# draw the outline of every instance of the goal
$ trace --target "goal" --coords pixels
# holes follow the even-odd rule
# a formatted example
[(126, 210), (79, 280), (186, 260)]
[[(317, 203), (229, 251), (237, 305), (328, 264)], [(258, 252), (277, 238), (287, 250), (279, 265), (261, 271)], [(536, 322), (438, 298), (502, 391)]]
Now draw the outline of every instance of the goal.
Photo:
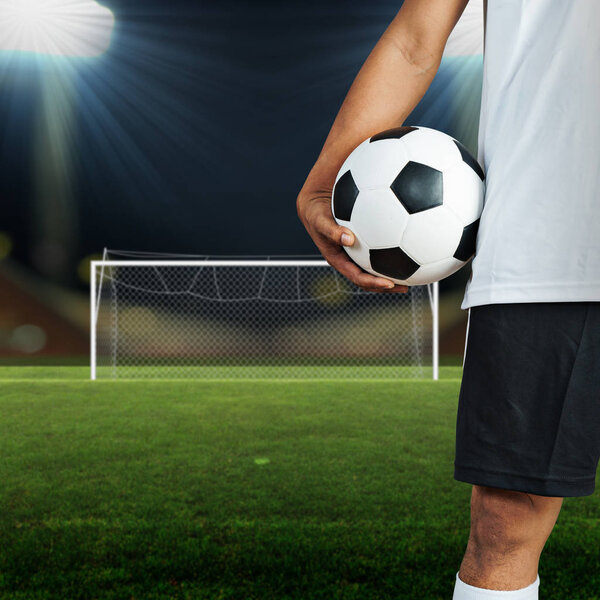
[(158, 254), (105, 250), (103, 259), (91, 263), (91, 379), (180, 378), (361, 379), (438, 378), (438, 284), (410, 287), (407, 294), (367, 292), (357, 287), (320, 257), (266, 256), (236, 257)]

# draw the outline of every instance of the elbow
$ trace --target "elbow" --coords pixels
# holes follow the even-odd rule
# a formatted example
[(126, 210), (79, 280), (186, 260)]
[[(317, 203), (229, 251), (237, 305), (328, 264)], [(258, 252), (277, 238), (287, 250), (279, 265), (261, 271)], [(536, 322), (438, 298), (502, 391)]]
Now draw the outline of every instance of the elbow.
[(428, 41), (411, 35), (396, 33), (387, 33), (383, 35), (396, 51), (401, 55), (403, 59), (422, 74), (430, 73), (432, 70), (437, 71), (442, 59), (443, 49)]

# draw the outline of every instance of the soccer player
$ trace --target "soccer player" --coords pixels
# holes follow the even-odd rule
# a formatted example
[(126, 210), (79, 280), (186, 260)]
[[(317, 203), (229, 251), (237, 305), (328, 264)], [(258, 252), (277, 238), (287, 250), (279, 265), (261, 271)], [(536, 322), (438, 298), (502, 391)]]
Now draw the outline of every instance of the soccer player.
[[(461, 308), (469, 310), (456, 427), (455, 480), (472, 484), (470, 536), (454, 585), (454, 600), (537, 600), (539, 557), (558, 517), (564, 497), (592, 495), (600, 452), (600, 8), (599, 0), (494, 0), (484, 7), (484, 67), (478, 157), (486, 173), (485, 200), (472, 267)], [(364, 290), (405, 293), (406, 287), (364, 272), (349, 259), (342, 246), (353, 244), (353, 231), (336, 223), (329, 209), (334, 178), (346, 157), (363, 140), (380, 131), (401, 125), (424, 95), (440, 65), (444, 47), (468, 0), (406, 0), (362, 66), (342, 105), (324, 145), (297, 198), (297, 214), (327, 262)]]

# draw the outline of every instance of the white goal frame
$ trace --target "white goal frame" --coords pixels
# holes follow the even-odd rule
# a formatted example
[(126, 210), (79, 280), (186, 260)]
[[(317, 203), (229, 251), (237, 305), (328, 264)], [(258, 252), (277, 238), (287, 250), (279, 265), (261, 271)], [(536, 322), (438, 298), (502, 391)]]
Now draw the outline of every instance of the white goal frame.
[[(198, 267), (230, 266), (235, 267), (247, 266), (251, 267), (298, 266), (327, 267), (332, 268), (325, 259), (284, 260), (270, 259), (266, 260), (236, 259), (174, 260), (166, 259), (162, 260), (148, 259), (116, 260), (106, 259), (107, 253), (105, 248), (103, 259), (91, 261), (90, 269), (90, 380), (97, 380), (97, 325), (100, 306), (100, 288), (105, 267), (133, 267), (137, 266), (152, 267), (167, 267), (171, 266)], [(439, 293), (438, 282), (426, 286), (432, 315), (432, 380), (439, 380)], [(151, 256), (165, 256), (164, 254), (148, 255)], [(97, 275), (100, 270), (100, 279)]]

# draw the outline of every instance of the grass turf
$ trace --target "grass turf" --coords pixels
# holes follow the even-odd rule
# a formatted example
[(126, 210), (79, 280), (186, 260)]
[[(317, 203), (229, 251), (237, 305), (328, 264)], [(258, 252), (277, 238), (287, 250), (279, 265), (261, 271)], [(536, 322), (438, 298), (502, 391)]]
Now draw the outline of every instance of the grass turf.
[[(454, 579), (468, 538), (470, 485), (453, 480), (454, 428), (461, 368), (443, 367), (439, 382), (399, 380), (395, 382), (325, 381), (108, 381), (88, 382), (85, 367), (14, 367), (0, 369), (0, 599), (141, 599), (168, 598), (211, 599), (451, 599)], [(600, 528), (598, 495), (567, 499), (540, 562), (541, 599), (588, 600), (600, 598)]]

